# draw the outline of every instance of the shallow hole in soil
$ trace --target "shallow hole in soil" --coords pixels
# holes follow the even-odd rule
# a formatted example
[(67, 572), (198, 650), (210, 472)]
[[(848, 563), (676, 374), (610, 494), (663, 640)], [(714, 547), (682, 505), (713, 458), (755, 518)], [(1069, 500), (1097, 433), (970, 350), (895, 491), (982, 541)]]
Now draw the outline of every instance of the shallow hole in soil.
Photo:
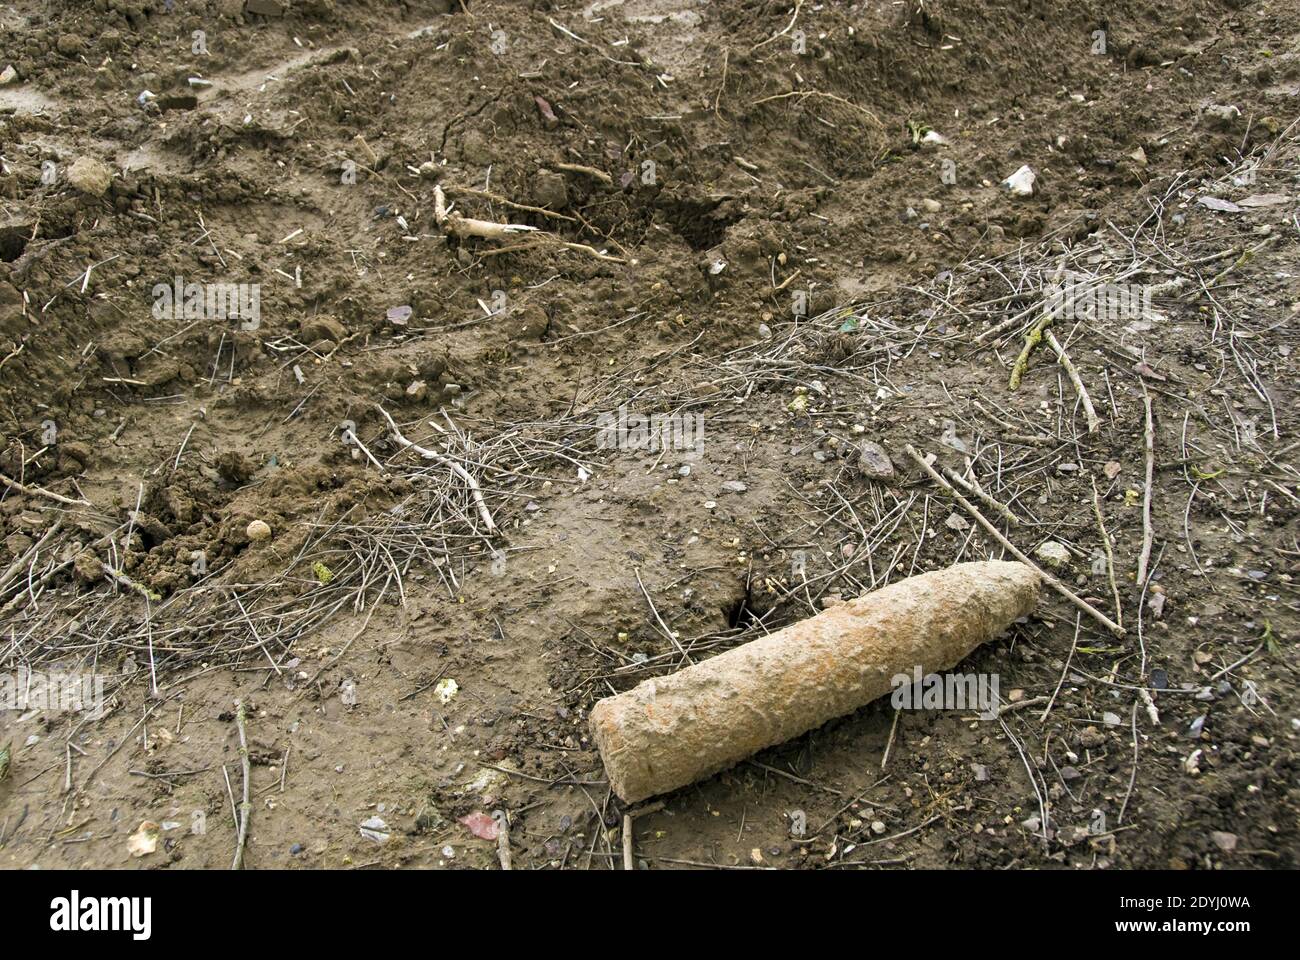
[(21, 256), (27, 245), (27, 233), (22, 229), (15, 227), (0, 228), (0, 261), (7, 262), (14, 262)]
[(747, 629), (755, 620), (755, 612), (750, 608), (748, 591), (742, 588), (742, 594), (739, 600), (728, 607), (724, 607), (722, 612), (726, 618), (728, 627), (735, 629)]
[(738, 220), (739, 216), (726, 214), (718, 211), (719, 201), (710, 199), (705, 201), (687, 200), (678, 201), (663, 210), (664, 217), (676, 233), (682, 237), (693, 250), (708, 250), (721, 242), (728, 227)]

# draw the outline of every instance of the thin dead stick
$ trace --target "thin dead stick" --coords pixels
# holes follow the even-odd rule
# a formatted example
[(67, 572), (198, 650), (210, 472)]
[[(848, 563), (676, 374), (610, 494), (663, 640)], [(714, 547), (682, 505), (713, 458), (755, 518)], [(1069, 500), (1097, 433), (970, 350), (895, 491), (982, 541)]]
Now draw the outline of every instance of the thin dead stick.
[(246, 707), (241, 701), (237, 705), (236, 720), (240, 743), (239, 751), (243, 770), (243, 795), (239, 810), (239, 826), (237, 838), (237, 845), (231, 870), (242, 870), (251, 812), (250, 791), (251, 767), (246, 735)]
[(557, 169), (570, 172), (581, 173), (599, 180), (608, 185), (613, 183), (612, 177), (604, 171), (590, 166), (564, 162), (553, 164)]
[(751, 105), (756, 106), (771, 102), (797, 97), (801, 102), (809, 97), (814, 97), (833, 101), (858, 111), (869, 118), (878, 126), (883, 126), (878, 117), (870, 110), (835, 94), (814, 90), (800, 90), (787, 92), (766, 97), (753, 101)]
[(227, 787), (228, 795), (231, 805), (232, 819), (233, 829), (238, 833), (239, 825), (238, 809), (229, 776), (228, 770), (225, 764), (222, 765), (223, 776)]
[(376, 407), (387, 422), (394, 437), (401, 445), (414, 451), (424, 458), (436, 461), (452, 469), (468, 486), (478, 508), (480, 514), (489, 532), (495, 532), (496, 526), (486, 505), (478, 482), (464, 467), (444, 455), (420, 446), (406, 439), (401, 433), (393, 419), (378, 403)]
[(627, 262), (625, 259), (602, 253), (585, 244), (560, 240), (545, 234), (538, 234), (538, 239), (524, 243), (478, 251), (478, 255), (484, 258), (548, 246), (559, 246), (586, 254), (604, 262), (623, 264)]
[(1050, 330), (1045, 330), (1044, 335), (1049, 344), (1056, 353), (1060, 364), (1069, 378), (1083, 406), (1088, 425), (1089, 434), (1098, 432), (1101, 422), (1089, 395), (1082, 381), (1077, 369), (1063, 347)]
[(1122, 606), (1116, 578), (1114, 556), (1111, 544), (1105, 526), (1101, 510), (1098, 492), (1094, 478), (1090, 478), (1092, 484), (1094, 513), (1098, 526), (1106, 556), (1108, 577), (1112, 592), (1115, 605), (1117, 623), (1122, 626)]
[(383, 466), (373, 455), (368, 448), (360, 439), (356, 434), (354, 430), (345, 430), (343, 435), (345, 442), (352, 443), (356, 445), (365, 455), (370, 462), (378, 469), (381, 474), (388, 473)]
[(0, 575), (0, 590), (4, 589), (19, 572), (27, 567), (38, 555), (48, 541), (55, 537), (62, 527), (62, 517), (50, 527), (37, 543), (16, 559), (4, 573)]
[(551, 218), (576, 223), (576, 218), (545, 208), (518, 203), (496, 193), (455, 185), (448, 185), (448, 189), (454, 194), (464, 194), (483, 198), (510, 208)]
[(512, 870), (512, 857), (510, 847), (510, 838), (508, 817), (503, 813), (497, 820), (498, 828), (497, 841), (498, 857), (502, 870), (507, 871)]
[(1138, 563), (1136, 584), (1140, 590), (1145, 585), (1147, 578), (1149, 561), (1154, 539), (1154, 531), (1151, 515), (1153, 488), (1154, 456), (1154, 431), (1152, 405), (1150, 395), (1142, 382), (1145, 417), (1144, 444), (1145, 450), (1145, 477), (1143, 507), (1143, 545)]
[(1003, 703), (997, 708), (997, 717), (1044, 703), (1048, 701), (1048, 696), (1040, 696), (1025, 700)]
[(945, 467), (944, 472), (948, 478), (976, 497), (987, 506), (997, 512), (1013, 526), (1019, 526), (1020, 522), (1017, 516), (1005, 505), (991, 496), (973, 479), (968, 481), (963, 478), (954, 470)]
[(567, 249), (577, 252), (583, 252), (601, 261), (621, 264), (626, 263), (625, 259), (602, 253), (589, 245), (576, 242), (557, 240), (557, 243)]
[(1132, 706), (1131, 722), (1133, 749), (1133, 761), (1131, 774), (1128, 786), (1118, 814), (1117, 824), (1122, 824), (1129, 801), (1135, 784), (1139, 760), (1139, 744), (1136, 727), (1137, 710), (1138, 705), (1135, 699)]
[(1042, 580), (1064, 597), (1118, 636), (1124, 635), (1125, 629), (1071, 591), (1060, 581), (1048, 573), (1021, 551), (1004, 535), (972, 504), (967, 500), (917, 452), (909, 443), (904, 450), (934, 481), (940, 485), (992, 536), (1016, 558), (1036, 571)]
[(1042, 306), (1038, 303), (1034, 303), (994, 326), (985, 330), (974, 338), (974, 343), (982, 343), (986, 340), (997, 336), (1018, 325)]
[(623, 818), (623, 834), (622, 839), (623, 861), (624, 870), (630, 871), (635, 869), (633, 843), (633, 817), (629, 814), (625, 814)]
[(772, 42), (789, 33), (794, 26), (797, 20), (803, 4), (804, 0), (796, 0), (795, 8), (790, 21), (784, 29), (753, 46), (749, 51), (751, 54), (767, 44)]
[(131, 741), (135, 733), (147, 720), (152, 713), (164, 701), (159, 701), (149, 706), (143, 715), (120, 742), (110, 751), (90, 773), (80, 789), (84, 792), (95, 776), (127, 742)]
[(882, 773), (885, 769), (892, 750), (900, 717), (902, 712), (900, 709), (895, 709), (890, 732), (885, 749), (882, 755), (881, 766)]
[(0, 482), (11, 488), (28, 495), (41, 496), (62, 504), (72, 506), (91, 506), (90, 502), (83, 499), (73, 499), (57, 494), (34, 485), (24, 485), (0, 473)]
[(1080, 631), (1080, 618), (1076, 614), (1076, 625), (1071, 648), (1064, 665), (1057, 685), (1048, 701), (1046, 706), (1039, 720), (1040, 724), (1045, 723), (1062, 686), (1068, 674), (1069, 668), (1076, 650)]

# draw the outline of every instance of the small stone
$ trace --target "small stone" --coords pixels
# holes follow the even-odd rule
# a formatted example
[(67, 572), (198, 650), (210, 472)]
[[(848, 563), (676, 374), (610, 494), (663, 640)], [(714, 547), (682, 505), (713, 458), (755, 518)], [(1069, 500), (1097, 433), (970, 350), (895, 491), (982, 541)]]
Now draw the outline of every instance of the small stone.
[(427, 397), (428, 390), (427, 383), (422, 380), (415, 380), (408, 385), (405, 392), (407, 397), (417, 402), (422, 401)]
[(1219, 849), (1225, 852), (1232, 852), (1236, 849), (1239, 840), (1238, 836), (1230, 832), (1218, 831), (1211, 831), (1210, 835), (1212, 840)]
[(1071, 557), (1067, 548), (1061, 543), (1049, 540), (1042, 543), (1035, 549), (1035, 556), (1049, 566), (1058, 569), (1063, 568), (1069, 565)]
[(1001, 186), (1009, 191), (1013, 196), (1028, 197), (1033, 195), (1036, 190), (1036, 176), (1034, 172), (1027, 164), (1017, 170), (1007, 178), (1001, 182)]
[(874, 820), (871, 825), (871, 828), (874, 833), (878, 835), (884, 834), (887, 830), (885, 823), (879, 820)]
[(927, 212), (932, 213), (940, 212), (941, 207), (940, 202), (930, 198), (926, 198), (921, 201), (922, 208)]
[(61, 34), (56, 41), (56, 48), (59, 53), (68, 57), (76, 57), (84, 50), (84, 43), (81, 38), (73, 34)]
[(893, 478), (895, 473), (894, 467), (888, 454), (882, 446), (876, 442), (864, 440), (859, 443), (858, 469), (865, 478), (879, 480), (888, 480)]
[(445, 678), (438, 681), (434, 689), (434, 693), (440, 703), (447, 706), (458, 695), (459, 689), (459, 685), (456, 680), (449, 678)]
[(251, 541), (258, 542), (266, 540), (272, 536), (272, 532), (270, 526), (262, 520), (257, 519), (250, 522), (246, 529), (246, 534)]
[(71, 186), (83, 193), (93, 196), (102, 196), (108, 189), (112, 180), (112, 173), (108, 166), (90, 157), (83, 156), (78, 158), (67, 170), (67, 179)]
[(747, 485), (741, 481), (732, 480), (722, 482), (721, 488), (724, 492), (739, 493), (743, 493), (747, 491)]
[(17, 72), (12, 64), (6, 66), (4, 70), (0, 73), (0, 86), (5, 86), (13, 83), (17, 80), (18, 76)]

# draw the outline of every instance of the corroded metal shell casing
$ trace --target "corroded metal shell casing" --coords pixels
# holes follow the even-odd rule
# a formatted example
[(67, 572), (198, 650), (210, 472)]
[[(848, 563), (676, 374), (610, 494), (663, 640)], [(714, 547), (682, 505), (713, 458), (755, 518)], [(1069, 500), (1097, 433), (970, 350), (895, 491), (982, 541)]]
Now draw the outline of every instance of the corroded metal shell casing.
[(615, 793), (629, 804), (708, 777), (768, 747), (782, 743), (863, 706), (890, 691), (893, 676), (921, 667), (923, 673), (945, 671), (1034, 609), (1040, 582), (1033, 568), (1018, 562), (969, 562), (902, 580), (670, 675), (645, 681), (631, 690), (598, 702), (591, 712), (591, 729)]

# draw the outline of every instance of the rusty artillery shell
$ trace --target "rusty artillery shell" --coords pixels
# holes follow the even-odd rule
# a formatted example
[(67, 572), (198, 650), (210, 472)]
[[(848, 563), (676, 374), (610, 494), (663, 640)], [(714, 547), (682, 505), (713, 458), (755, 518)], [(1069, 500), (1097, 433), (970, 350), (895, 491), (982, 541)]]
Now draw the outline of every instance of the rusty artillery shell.
[(631, 690), (597, 702), (591, 713), (591, 728), (614, 791), (629, 804), (708, 777), (768, 747), (790, 739), (859, 708), (891, 690), (892, 677), (921, 667), (923, 673), (946, 671), (1034, 608), (1040, 583), (1035, 570), (1020, 562), (968, 562), (902, 580), (670, 675), (645, 681)]

